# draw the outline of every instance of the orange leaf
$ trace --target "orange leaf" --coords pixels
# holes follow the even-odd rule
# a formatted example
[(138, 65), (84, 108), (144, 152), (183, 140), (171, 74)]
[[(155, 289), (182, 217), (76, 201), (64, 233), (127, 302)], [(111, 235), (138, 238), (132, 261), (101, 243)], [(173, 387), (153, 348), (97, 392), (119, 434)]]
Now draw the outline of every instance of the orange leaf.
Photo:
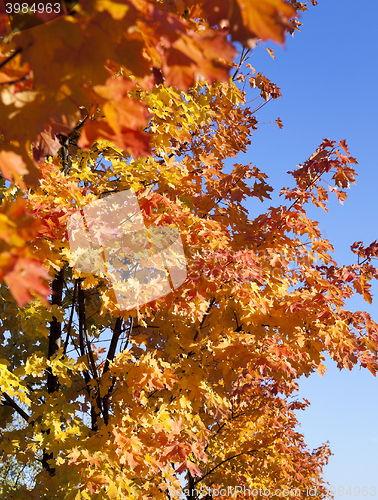
[(210, 24), (219, 24), (221, 21), (228, 20), (230, 32), (233, 39), (243, 42), (250, 41), (257, 38), (264, 40), (270, 39), (280, 43), (284, 42), (285, 34), (289, 27), (289, 19), (296, 15), (294, 9), (287, 3), (281, 0), (250, 0), (246, 2), (242, 0), (232, 0), (228, 2), (224, 0), (207, 0), (203, 7)]
[(198, 465), (194, 463), (189, 460), (188, 459), (186, 463), (189, 471), (192, 476), (201, 476), (202, 474), (202, 470), (199, 465)]
[(17, 56), (10, 60), (5, 56), (0, 55), (0, 64), (6, 62), (5, 66), (2, 67), (0, 73), (0, 83), (4, 83), (13, 82), (21, 79), (27, 76), (30, 71), (30, 67), (28, 63), (20, 64), (21, 59), (21, 55), (19, 53)]
[(36, 142), (33, 148), (33, 156), (34, 160), (38, 162), (38, 161), (42, 162), (48, 156), (55, 156), (61, 147), (60, 143), (50, 132), (44, 131), (39, 134)]
[(21, 186), (25, 187), (24, 183), (21, 181), (20, 176), (28, 173), (28, 170), (24, 161), (21, 156), (12, 151), (4, 151), (4, 150), (0, 152), (0, 169), (2, 174), (4, 178), (12, 182), (13, 180), (17, 182)]
[(348, 156), (350, 155), (350, 153), (348, 149), (347, 144), (345, 140), (341, 140), (339, 144), (343, 149)]
[(147, 125), (147, 120), (150, 115), (145, 104), (128, 97), (127, 93), (135, 87), (135, 83), (122, 77), (112, 78), (107, 80), (105, 85), (98, 85), (93, 88), (96, 95), (100, 97), (100, 102), (102, 105), (105, 116), (109, 124), (118, 136), (121, 132), (121, 128), (126, 127), (129, 129), (136, 129)]
[(34, 259), (19, 257), (16, 261), (11, 271), (5, 274), (4, 279), (17, 303), (19, 307), (23, 307), (28, 302), (34, 298), (30, 293), (33, 292), (47, 304), (47, 296), (51, 293), (49, 287), (41, 280), (43, 279), (47, 280), (51, 279), (46, 269), (44, 268), (42, 263)]
[(85, 124), (78, 145), (79, 147), (85, 149), (91, 146), (95, 140), (102, 138), (114, 142), (117, 146), (130, 152), (135, 158), (139, 156), (150, 156), (149, 135), (142, 131), (125, 128), (121, 128), (120, 135), (117, 135), (107, 122), (102, 120), (90, 121)]
[(323, 377), (324, 374), (327, 370), (327, 368), (321, 363), (320, 362), (317, 368), (317, 370), (320, 376)]

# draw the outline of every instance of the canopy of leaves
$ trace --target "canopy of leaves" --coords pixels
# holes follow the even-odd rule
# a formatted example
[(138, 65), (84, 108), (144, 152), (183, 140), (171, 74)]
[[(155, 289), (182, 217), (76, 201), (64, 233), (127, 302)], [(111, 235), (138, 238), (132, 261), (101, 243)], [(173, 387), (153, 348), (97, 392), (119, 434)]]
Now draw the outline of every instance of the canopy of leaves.
[[(10, 25), (4, 6), (0, 6), (0, 102), (0, 171), (4, 179), (14, 182), (24, 190), (28, 186), (36, 187), (41, 174), (41, 165), (46, 157), (55, 155), (66, 140), (88, 149), (96, 139), (110, 140), (118, 147), (136, 157), (151, 154), (150, 137), (143, 129), (147, 126), (148, 116), (146, 101), (130, 98), (130, 92), (137, 87), (146, 91), (161, 83), (186, 90), (200, 77), (210, 82), (226, 80), (236, 52), (228, 38), (250, 44), (260, 38), (283, 42), (285, 31), (293, 28), (296, 4), (294, 8), (282, 0), (229, 0), (220, 2), (197, 0), (188, 2), (152, 0), (83, 0), (79, 3), (65, 2), (70, 14), (30, 29)], [(30, 269), (18, 260), (26, 257), (27, 250), (14, 251), (0, 233), (0, 275), (2, 279), (9, 273), (29, 273), (24, 292), (19, 291), (18, 304), (25, 303), (30, 290), (40, 297), (47, 297), (46, 290), (39, 281), (45, 277), (42, 264), (35, 263)], [(26, 233), (21, 247), (28, 246), (34, 235)], [(79, 140), (78, 127), (82, 132)]]
[[(377, 255), (377, 244), (352, 246), (358, 263), (339, 267), (332, 257), (332, 247), (306, 212), (308, 202), (327, 209), (326, 181), (341, 202), (346, 198), (345, 189), (354, 181), (356, 160), (350, 155), (346, 142), (323, 141), (316, 152), (292, 173), (294, 188), (282, 188), (283, 203), (251, 220), (245, 207), (247, 197), (257, 204), (269, 198), (272, 188), (257, 167), (238, 163), (226, 168), (224, 161), (246, 151), (257, 122), (255, 111), (246, 106), (243, 85), (249, 83), (264, 100), (280, 96), (278, 87), (261, 74), (239, 64), (233, 78), (227, 77), (234, 51), (226, 35), (245, 43), (256, 37), (282, 40), (294, 10), (287, 3), (276, 0), (240, 2), (191, 2), (101, 1), (77, 4), (71, 16), (4, 38), (10, 53), (4, 55), (3, 72), (13, 60), (13, 71), (26, 70), (20, 82), (4, 85), (3, 175), (18, 185), (2, 182), (0, 222), (2, 283), (0, 290), (1, 327), (0, 389), (2, 393), (3, 428), (1, 438), (4, 459), (42, 465), (30, 490), (17, 489), (4, 498), (121, 499), (125, 498), (194, 499), (201, 488), (239, 487), (236, 498), (247, 497), (243, 489), (271, 490), (297, 488), (304, 499), (307, 488), (316, 488), (318, 498), (328, 494), (321, 474), (330, 454), (327, 444), (311, 452), (298, 431), (295, 411), (308, 405), (293, 398), (299, 376), (324, 372), (324, 352), (329, 354), (341, 368), (365, 367), (376, 374), (378, 326), (367, 313), (348, 311), (344, 302), (356, 292), (371, 302), (370, 281), (378, 276), (371, 260)], [(80, 270), (69, 242), (69, 217), (91, 203), (128, 190), (135, 192), (146, 228), (172, 227), (178, 230), (186, 258), (186, 280), (170, 293), (125, 311), (117, 299), (125, 284), (113, 282), (108, 267)], [(23, 430), (6, 426), (16, 413), (28, 423)], [(36, 174), (34, 186), (26, 191), (25, 169)], [(42, 63), (36, 47), (45, 41), (46, 57)], [(114, 243), (114, 252), (122, 252), (122, 242)], [(45, 280), (52, 279), (51, 300)], [(292, 2), (298, 11), (304, 4)]]

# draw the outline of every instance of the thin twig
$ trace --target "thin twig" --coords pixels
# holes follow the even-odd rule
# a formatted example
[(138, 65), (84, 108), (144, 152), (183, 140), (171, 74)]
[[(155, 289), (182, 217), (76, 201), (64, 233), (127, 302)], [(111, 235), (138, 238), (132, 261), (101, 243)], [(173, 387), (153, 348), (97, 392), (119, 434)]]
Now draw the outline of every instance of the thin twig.
[(22, 52), (22, 48), (18, 48), (13, 54), (6, 59), (1, 62), (0, 65), (0, 69), (5, 66), (9, 62), (20, 53)]
[(247, 452), (242, 452), (236, 455), (230, 457), (222, 461), (218, 464), (212, 469), (203, 476), (194, 482), (194, 486), (195, 485), (200, 482), (206, 477), (216, 470), (219, 467), (225, 463), (233, 459), (246, 454), (251, 454), (251, 455), (257, 452), (258, 451), (256, 448), (255, 450), (245, 451)]
[(269, 99), (262, 103), (256, 108), (251, 112), (253, 114), (260, 110), (263, 107), (268, 103), (271, 102), (272, 98), (269, 98)]
[(16, 84), (23, 81), (27, 80), (28, 77), (26, 76), (23, 77), (16, 80), (6, 81), (4, 82), (0, 82), (0, 86), (11, 85)]
[(236, 77), (239, 72), (241, 67), (248, 58), (251, 49), (247, 49), (243, 47), (243, 51), (242, 49), (240, 60), (238, 65), (233, 76), (232, 75), (232, 80), (235, 80)]

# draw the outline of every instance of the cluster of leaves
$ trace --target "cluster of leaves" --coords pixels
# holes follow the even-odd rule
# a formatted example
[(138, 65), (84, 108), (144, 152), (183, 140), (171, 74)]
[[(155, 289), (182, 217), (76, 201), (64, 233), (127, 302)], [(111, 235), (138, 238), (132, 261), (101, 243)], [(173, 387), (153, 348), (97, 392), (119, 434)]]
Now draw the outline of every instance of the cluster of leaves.
[[(147, 102), (131, 98), (129, 93), (138, 88), (149, 90), (161, 83), (187, 90), (200, 75), (209, 82), (226, 80), (236, 52), (228, 37), (233, 41), (252, 45), (259, 38), (283, 42), (285, 31), (289, 28), (296, 9), (282, 0), (243, 1), (193, 0), (189, 2), (148, 0), (83, 0), (72, 8), (69, 14), (29, 30), (17, 32), (12, 31), (6, 13), (1, 11), (0, 74), (0, 112), (2, 119), (0, 126), (0, 171), (5, 179), (13, 181), (23, 189), (37, 186), (44, 158), (55, 155), (68, 142), (87, 148), (97, 139), (107, 139), (137, 157), (150, 154), (149, 135), (143, 130), (148, 122)], [(41, 289), (36, 272), (43, 278), (44, 272), (41, 264), (35, 267), (23, 296), (27, 297), (29, 289), (38, 296), (46, 296), (46, 291)], [(0, 273), (2, 277), (13, 271), (19, 274), (24, 267), (17, 264), (18, 256), (12, 253), (13, 258), (0, 265)], [(36, 280), (37, 286), (32, 285), (31, 280)]]
[[(369, 300), (369, 281), (378, 276), (371, 262), (377, 253), (376, 244), (352, 247), (360, 261), (340, 268), (331, 257), (332, 247), (305, 211), (309, 202), (326, 209), (327, 195), (322, 182), (328, 178), (340, 202), (346, 198), (345, 190), (354, 180), (353, 160), (345, 142), (324, 141), (314, 155), (293, 173), (296, 187), (282, 192), (288, 202), (251, 220), (244, 205), (247, 198), (265, 201), (272, 190), (266, 175), (250, 164), (226, 167), (224, 161), (246, 151), (257, 122), (256, 113), (245, 104), (245, 94), (234, 81), (243, 80), (258, 88), (262, 99), (279, 97), (279, 88), (259, 73), (253, 77), (238, 67), (233, 79), (226, 76), (234, 53), (226, 35), (247, 44), (256, 37), (282, 41), (284, 32), (296, 27), (288, 20), (295, 10), (281, 0), (159, 2), (101, 0), (76, 5), (72, 15), (4, 39), (8, 47), (1, 68), (5, 81), (2, 103), (5, 119), (0, 165), (19, 188), (2, 183), (1, 225), (3, 276), (0, 292), (2, 354), (0, 380), (3, 406), (7, 408), (1, 439), (5, 457), (42, 464), (31, 490), (19, 489), (4, 498), (120, 499), (132, 496), (139, 499), (196, 498), (198, 488), (237, 487), (267, 490), (298, 489), (303, 499), (307, 488), (315, 488), (320, 499), (328, 494), (321, 474), (331, 452), (326, 444), (311, 453), (297, 429), (296, 411), (307, 407), (293, 398), (299, 376), (324, 372), (324, 352), (328, 352), (341, 369), (359, 365), (377, 373), (378, 326), (367, 313), (347, 311), (345, 301), (356, 291)], [(130, 189), (136, 192), (146, 227), (176, 227), (180, 233), (187, 263), (187, 278), (178, 289), (147, 304), (121, 311), (109, 275), (101, 270), (86, 273), (74, 268), (75, 258), (69, 244), (67, 225), (70, 215), (90, 203)], [(42, 301), (48, 294), (37, 277), (53, 276), (51, 301)], [(28, 423), (24, 429), (4, 428), (16, 413)], [(14, 72), (29, 64), (17, 83), (10, 83), (10, 62)], [(15, 268), (27, 259), (37, 267), (32, 281), (28, 269)], [(31, 182), (24, 169), (39, 178), (25, 196), (24, 182)], [(42, 63), (39, 50), (49, 40)], [(294, 9), (303, 10), (305, 5), (294, 1)], [(28, 156), (33, 143), (35, 162)], [(238, 499), (249, 496), (238, 490)]]
[[(352, 295), (352, 285), (366, 278), (365, 263), (355, 264), (354, 276), (345, 268), (338, 268), (330, 255), (331, 245), (322, 238), (316, 223), (306, 216), (305, 205), (310, 201), (319, 202), (313, 191), (322, 192), (319, 173), (332, 174), (337, 188), (344, 172), (350, 179), (353, 157), (341, 155), (334, 142), (324, 141), (315, 155), (294, 173), (296, 188), (283, 190), (292, 205), (274, 208), (251, 221), (242, 203), (247, 198), (268, 199), (271, 188), (258, 168), (236, 163), (228, 174), (223, 161), (244, 150), (257, 120), (243, 103), (244, 95), (232, 81), (210, 85), (202, 81), (186, 93), (161, 85), (133, 96), (144, 101), (153, 115), (149, 123), (153, 156), (133, 160), (112, 143), (100, 140), (88, 152), (70, 145), (71, 171), (65, 177), (59, 156), (45, 164), (40, 187), (28, 196), (28, 208), (43, 223), (32, 248), (36, 256), (44, 259), (49, 274), (55, 273), (53, 306), (33, 301), (20, 310), (7, 289), (2, 291), (4, 354), (9, 363), (3, 378), (3, 390), (28, 404), (28, 432), (16, 433), (20, 447), (31, 461), (42, 448), (44, 469), (37, 477), (36, 494), (48, 499), (51, 491), (65, 498), (121, 498), (130, 494), (139, 498), (174, 498), (186, 490), (188, 499), (200, 486), (244, 486), (248, 489), (299, 488), (302, 495), (315, 484), (321, 498), (327, 494), (320, 473), (330, 454), (327, 445), (310, 453), (297, 429), (294, 411), (307, 405), (291, 400), (297, 378), (317, 370), (323, 374), (323, 351), (327, 351), (340, 366), (350, 368), (358, 362), (376, 373), (378, 327), (366, 313), (352, 313), (344, 308), (345, 299)], [(132, 188), (137, 194), (147, 227), (173, 225), (180, 230), (187, 260), (188, 278), (174, 293), (129, 311), (121, 311), (106, 273), (83, 273), (73, 269), (65, 222), (69, 214), (99, 198)], [(2, 438), (6, 455), (18, 455), (11, 431)], [(58, 340), (53, 356), (42, 347), (46, 338)], [(185, 473), (187, 482), (183, 488), (177, 476)]]
[[(0, 494), (4, 497), (21, 488), (31, 489), (33, 487), (36, 475), (41, 470), (41, 465), (36, 461), (25, 461), (22, 456), (22, 451), (19, 455), (19, 460), (16, 459), (14, 455), (8, 455), (4, 461), (0, 462)], [(1, 421), (3, 426), (5, 422), (11, 420), (11, 422), (6, 427), (6, 431), (15, 430), (21, 432), (28, 425), (19, 414), (13, 415), (13, 410), (11, 406), (3, 405), (0, 408)]]

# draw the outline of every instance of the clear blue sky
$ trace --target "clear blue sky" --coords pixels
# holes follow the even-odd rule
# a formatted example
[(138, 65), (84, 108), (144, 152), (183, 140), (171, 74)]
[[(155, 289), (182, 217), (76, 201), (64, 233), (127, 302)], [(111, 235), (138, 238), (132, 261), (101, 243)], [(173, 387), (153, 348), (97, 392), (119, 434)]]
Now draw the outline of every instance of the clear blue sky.
[[(273, 200), (275, 205), (279, 202), (277, 197), (280, 187), (293, 185), (291, 176), (286, 173), (308, 158), (325, 137), (336, 141), (346, 139), (351, 153), (359, 161), (357, 184), (352, 186), (343, 206), (334, 199), (329, 205), (329, 214), (315, 207), (311, 212), (312, 217), (319, 221), (323, 236), (329, 239), (335, 248), (334, 256), (339, 264), (354, 263), (350, 245), (355, 241), (362, 240), (367, 244), (378, 238), (378, 231), (376, 219), (378, 178), (376, 147), (378, 136), (378, 92), (376, 88), (378, 77), (377, 53), (378, 49), (378, 0), (320, 0), (317, 7), (309, 6), (309, 11), (303, 14), (301, 32), (289, 38), (284, 49), (267, 43), (275, 52), (275, 61), (261, 48), (256, 48), (249, 62), (280, 87), (283, 97), (266, 105), (256, 116), (260, 122), (273, 122), (259, 127), (243, 160), (251, 163), (269, 175), (271, 184), (276, 190)], [(316, 374), (300, 381), (300, 396), (310, 399), (311, 405), (305, 412), (298, 412), (302, 430), (310, 447), (314, 448), (329, 440), (333, 455), (325, 471), (325, 477), (332, 486), (344, 488), (344, 495), (336, 495), (336, 499), (354, 497), (354, 487), (368, 486), (368, 498), (372, 498), (370, 487), (375, 486), (378, 498), (378, 380), (366, 370), (339, 371), (331, 360), (326, 360), (328, 371), (322, 378)], [(374, 286), (376, 299), (371, 306), (360, 299), (352, 299), (348, 306), (354, 310), (368, 310), (378, 322), (378, 286)], [(257, 215), (263, 208), (254, 200), (248, 204), (251, 216)], [(274, 122), (278, 116), (282, 119), (284, 127), (281, 131)], [(352, 495), (345, 494), (350, 485)]]

